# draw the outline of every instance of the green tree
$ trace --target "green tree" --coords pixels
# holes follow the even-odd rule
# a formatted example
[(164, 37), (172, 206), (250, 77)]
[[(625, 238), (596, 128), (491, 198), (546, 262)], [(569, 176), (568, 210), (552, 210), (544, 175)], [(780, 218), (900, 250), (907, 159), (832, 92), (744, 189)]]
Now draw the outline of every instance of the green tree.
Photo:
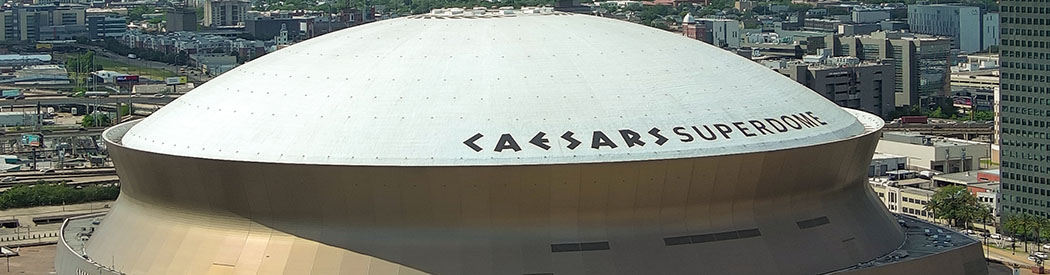
[(75, 188), (66, 184), (56, 183), (47, 184), (39, 183), (35, 185), (17, 185), (6, 191), (0, 195), (0, 209), (18, 208), (39, 206), (73, 204), (106, 200), (115, 200), (119, 194), (119, 186), (89, 186), (81, 188)]
[(1006, 217), (1003, 223), (1003, 229), (1017, 236), (1022, 238), (1026, 252), (1028, 251), (1027, 240), (1029, 240), (1031, 236), (1037, 236), (1036, 232), (1040, 232), (1040, 228), (1044, 226), (1043, 220), (1030, 214), (1025, 213), (1023, 214), (1017, 214)]
[(987, 224), (994, 221), (993, 209), (989, 205), (979, 204), (973, 213), (972, 219), (975, 221), (980, 221), (986, 232), (987, 230)]
[(81, 125), (85, 127), (106, 127), (112, 125), (112, 120), (107, 113), (96, 112), (91, 114), (85, 115), (82, 120)]
[(979, 206), (975, 197), (962, 186), (958, 186), (953, 185), (938, 189), (925, 207), (927, 211), (931, 211), (935, 214), (936, 218), (941, 218), (947, 220), (950, 225), (957, 227), (965, 227), (968, 222), (972, 220)]
[(154, 8), (143, 5), (144, 6), (139, 6), (132, 9), (128, 10), (127, 18), (129, 22), (132, 21), (138, 21), (144, 19), (143, 15), (152, 13), (156, 12)]

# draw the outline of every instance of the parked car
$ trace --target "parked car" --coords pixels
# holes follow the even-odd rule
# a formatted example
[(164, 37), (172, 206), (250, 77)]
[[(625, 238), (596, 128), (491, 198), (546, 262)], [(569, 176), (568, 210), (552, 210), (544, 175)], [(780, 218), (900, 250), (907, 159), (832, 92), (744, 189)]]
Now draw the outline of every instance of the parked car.
[(993, 239), (1000, 239), (1003, 237), (999, 234), (991, 234), (989, 237)]
[(0, 182), (5, 182), (3, 183), (11, 182), (15, 181), (17, 178), (13, 176), (9, 176), (7, 177), (2, 178), (4, 179), (0, 179)]
[(1046, 252), (1041, 251), (1037, 251), (1032, 254), (1042, 259), (1048, 259), (1048, 257), (1050, 257)]
[(39, 169), (39, 171), (44, 174), (51, 174), (55, 173), (55, 169), (53, 168), (43, 168)]

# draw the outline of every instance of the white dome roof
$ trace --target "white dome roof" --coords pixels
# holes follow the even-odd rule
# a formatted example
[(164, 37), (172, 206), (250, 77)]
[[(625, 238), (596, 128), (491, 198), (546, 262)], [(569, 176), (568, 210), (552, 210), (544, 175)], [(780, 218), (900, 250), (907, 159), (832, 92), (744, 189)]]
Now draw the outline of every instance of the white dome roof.
[(621, 21), (585, 15), (561, 14), (482, 18), (421, 16), (381, 21), (332, 33), (276, 51), (211, 80), (135, 125), (121, 140), (126, 147), (173, 155), (229, 160), (313, 164), (375, 165), (483, 165), (569, 163), (666, 159), (740, 153), (798, 147), (834, 141), (862, 134), (866, 130), (856, 117), (788, 78), (737, 55), (675, 33)]
[(692, 13), (688, 13), (684, 16), (683, 21), (683, 23), (695, 23), (694, 17), (690, 14)]

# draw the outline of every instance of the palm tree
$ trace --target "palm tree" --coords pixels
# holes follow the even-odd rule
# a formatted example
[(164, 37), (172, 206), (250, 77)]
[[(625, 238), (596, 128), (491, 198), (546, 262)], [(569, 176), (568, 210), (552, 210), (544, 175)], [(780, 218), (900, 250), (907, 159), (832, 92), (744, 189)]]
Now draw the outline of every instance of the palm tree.
[(973, 220), (975, 221), (980, 220), (983, 226), (984, 231), (988, 231), (987, 225), (990, 220), (994, 221), (993, 210), (991, 207), (980, 203), (973, 213)]
[(1003, 224), (1004, 228), (1015, 234), (1019, 234), (1023, 238), (1022, 242), (1025, 247), (1025, 251), (1028, 252), (1028, 247), (1027, 242), (1029, 234), (1034, 232), (1038, 232), (1042, 225), (1041, 219), (1038, 218), (1030, 214), (1024, 213), (1026, 214), (1019, 214), (1008, 217)]

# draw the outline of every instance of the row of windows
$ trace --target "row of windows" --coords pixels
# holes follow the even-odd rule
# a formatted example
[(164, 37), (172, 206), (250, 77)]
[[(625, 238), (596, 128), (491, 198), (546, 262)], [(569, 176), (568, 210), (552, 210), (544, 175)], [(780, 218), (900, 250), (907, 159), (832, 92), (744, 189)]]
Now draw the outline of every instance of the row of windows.
[(1050, 112), (1048, 112), (1043, 108), (1018, 107), (1012, 106), (1001, 106), (1001, 114), (1017, 114), (1024, 115), (1033, 116), (1037, 117), (1050, 116)]
[(1016, 39), (1002, 39), (1001, 44), (1005, 46), (1015, 46), (1033, 48), (1050, 48), (1050, 43), (1043, 41), (1024, 40)]
[(1041, 18), (1033, 18), (1013, 17), (1009, 17), (1005, 16), (1001, 18), (1001, 23), (1006, 24), (1021, 24), (1041, 26), (1042, 25), (1050, 25), (1050, 20), (1045, 19)]
[[(1041, 148), (1047, 145), (1035, 142), (1023, 141), (1014, 141), (1014, 136), (1004, 135), (1004, 141), (1009, 141), (1009, 143), (1004, 142), (1003, 145), (1002, 155), (1005, 161), (1019, 160), (1046, 161), (1045, 151), (1041, 152), (1036, 148)], [(1023, 168), (1027, 171), (1038, 171), (1033, 168), (1021, 167), (1007, 167), (1010, 168)]]
[(1012, 68), (1029, 70), (1046, 71), (1050, 71), (1050, 65), (1030, 62), (1001, 62), (1003, 68)]
[(1042, 217), (1046, 218), (1047, 217), (1045, 212), (1040, 211), (1036, 211), (1029, 209), (1011, 206), (1009, 205), (1004, 205), (1003, 208), (1008, 211), (1010, 212), (1017, 213), (1025, 213)]
[(902, 207), (902, 212), (909, 214), (927, 217), (927, 211), (924, 210), (914, 209), (906, 207)]
[(1037, 37), (1050, 37), (1050, 31), (1042, 30), (1025, 29), (1011, 28), (1001, 28), (1002, 35), (1019, 35)]
[[(1013, 198), (1013, 202), (1028, 205), (1040, 207), (1046, 207), (1046, 205), (1044, 201), (1026, 197), (1024, 196), (1012, 196)], [(1039, 194), (1032, 193), (1032, 194), (1037, 195)]]
[(1009, 48), (1004, 48), (1000, 54), (1003, 59), (1013, 57), (1018, 58), (1022, 58), (1032, 60), (1050, 60), (1050, 54), (1041, 52), (1019, 51), (1014, 51)]
[(1043, 14), (1050, 13), (1050, 8), (1038, 7), (1030, 7), (1008, 6), (1002, 6), (1000, 10), (1003, 12), (1024, 13)]
[[(1005, 95), (1005, 94), (1001, 96), (1001, 101), (1006, 102), (1016, 102), (1020, 103), (1046, 105), (1050, 105), (1050, 100), (1044, 98), (1040, 98), (1028, 96), (1012, 95)], [(1022, 85), (1010, 84), (1002, 84), (1003, 88), (1008, 91), (1018, 91), (1025, 88), (1019, 87)], [(1032, 87), (1035, 89), (1024, 89), (1027, 90), (1031, 90), (1031, 92), (1036, 92), (1042, 94), (1046, 94), (1046, 87)]]
[(1050, 2), (1050, 0), (1004, 0), (1000, 2), (1002, 3), (1001, 4), (1005, 6), (1006, 5), (1016, 3), (1041, 3)]
[(1016, 80), (1026, 81), (1045, 82), (1048, 80), (1047, 75), (1042, 74), (1038, 75), (1018, 73), (1013, 73), (1001, 72), (1001, 79)]
[[(1035, 176), (1019, 174), (1011, 172), (1007, 172), (1008, 170), (1002, 172), (1002, 178), (1012, 180), (1036, 184), (1045, 184), (1050, 183), (1050, 181), (1046, 178)], [(1004, 186), (1011, 181), (1003, 181)], [(1035, 194), (1033, 190), (1032, 192), (1025, 192), (1027, 193), (1031, 193)], [(1023, 191), (1021, 190), (1014, 190), (1017, 191)], [(1023, 170), (1022, 168), (1018, 170)], [(1034, 188), (1033, 186), (1029, 188)]]
[(920, 200), (902, 196), (902, 201), (911, 203), (923, 205), (927, 205), (927, 201)]

